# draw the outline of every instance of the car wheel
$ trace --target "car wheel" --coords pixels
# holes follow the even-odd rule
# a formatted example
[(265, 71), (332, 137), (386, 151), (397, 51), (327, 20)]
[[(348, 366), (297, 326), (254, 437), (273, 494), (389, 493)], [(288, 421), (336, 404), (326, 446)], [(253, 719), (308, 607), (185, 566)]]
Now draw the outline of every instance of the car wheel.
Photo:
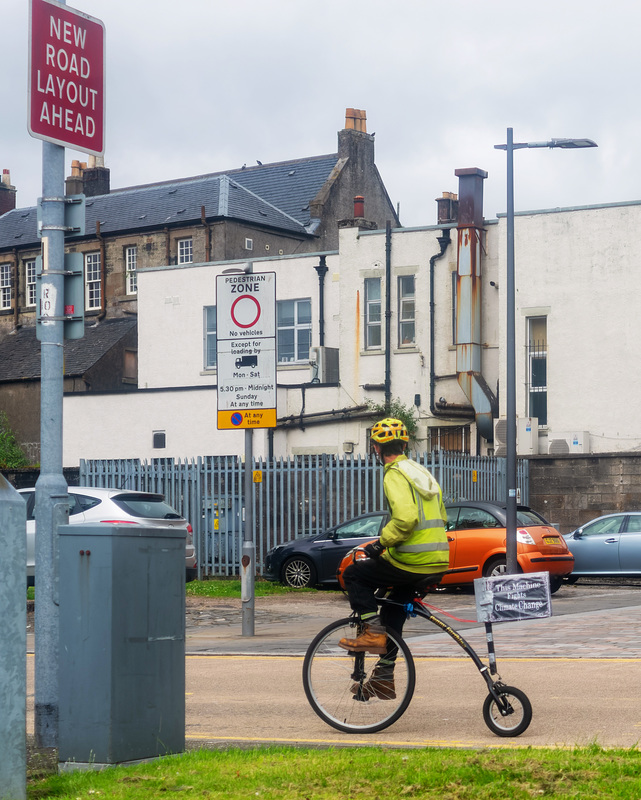
[[(485, 565), (483, 569), (483, 577), (499, 577), (507, 574), (507, 566), (506, 557), (502, 556), (498, 556), (489, 560)], [(521, 568), (517, 564), (517, 574), (522, 572)]]
[(563, 578), (560, 576), (556, 576), (550, 575), (549, 579), (550, 593), (553, 594), (559, 590), (563, 584)]
[(283, 567), (283, 583), (294, 588), (306, 588), (315, 585), (316, 581), (316, 571), (312, 563), (304, 557), (293, 557), (286, 561)]
[(483, 569), (483, 577), (498, 577), (507, 573), (507, 565), (505, 557), (496, 557), (487, 562)]
[(576, 583), (579, 579), (579, 577), (571, 574), (563, 578), (563, 582), (569, 585), (572, 585)]

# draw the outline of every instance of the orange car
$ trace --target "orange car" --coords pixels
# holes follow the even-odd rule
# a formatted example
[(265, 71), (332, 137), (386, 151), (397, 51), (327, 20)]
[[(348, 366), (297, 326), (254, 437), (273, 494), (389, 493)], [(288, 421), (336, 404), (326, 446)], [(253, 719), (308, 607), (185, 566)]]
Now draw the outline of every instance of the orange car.
[[(446, 505), (448, 517), (447, 529), (450, 546), (450, 570), (466, 568), (466, 572), (452, 572), (443, 578), (440, 586), (451, 586), (471, 583), (476, 578), (500, 575), (506, 573), (506, 509), (504, 505), (490, 502), (463, 501)], [(524, 506), (519, 506), (517, 510), (517, 559), (520, 571), (525, 573), (548, 571), (550, 575), (550, 589), (553, 593), (561, 587), (564, 578), (572, 572), (574, 559), (562, 535), (536, 512)], [(355, 551), (351, 551), (343, 558), (337, 573), (339, 584), (343, 585), (342, 574), (347, 565), (355, 558)]]

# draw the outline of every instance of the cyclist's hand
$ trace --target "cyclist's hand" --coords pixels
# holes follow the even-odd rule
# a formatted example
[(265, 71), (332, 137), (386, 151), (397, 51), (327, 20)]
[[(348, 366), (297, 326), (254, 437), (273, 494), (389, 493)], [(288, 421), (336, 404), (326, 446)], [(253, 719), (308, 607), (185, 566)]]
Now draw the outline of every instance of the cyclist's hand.
[(369, 558), (378, 558), (383, 553), (385, 549), (383, 545), (377, 540), (366, 545), (362, 548)]

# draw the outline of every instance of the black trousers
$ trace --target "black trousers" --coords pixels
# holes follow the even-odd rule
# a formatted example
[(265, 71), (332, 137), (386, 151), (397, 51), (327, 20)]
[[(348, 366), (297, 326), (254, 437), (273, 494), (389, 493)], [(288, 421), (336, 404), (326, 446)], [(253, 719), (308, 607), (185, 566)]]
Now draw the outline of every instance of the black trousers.
[[(359, 560), (349, 565), (344, 572), (343, 578), (352, 610), (360, 615), (376, 613), (379, 607), (375, 596), (376, 590), (393, 587), (388, 597), (396, 603), (407, 604), (411, 602), (417, 590), (439, 582), (445, 572), (427, 574), (413, 573), (397, 568), (382, 557)], [(383, 604), (380, 614), (382, 624), (391, 627), (402, 634), (403, 626), (407, 616), (405, 608), (401, 605)]]

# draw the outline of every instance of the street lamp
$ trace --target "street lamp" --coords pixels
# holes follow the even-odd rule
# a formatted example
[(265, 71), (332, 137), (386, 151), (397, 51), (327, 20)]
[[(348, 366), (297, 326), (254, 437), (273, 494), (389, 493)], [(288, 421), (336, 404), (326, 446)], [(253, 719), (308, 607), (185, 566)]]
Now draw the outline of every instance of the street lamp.
[(528, 148), (551, 148), (576, 149), (596, 147), (596, 143), (589, 139), (572, 139), (562, 138), (539, 142), (513, 142), (513, 128), (507, 128), (507, 144), (495, 145), (495, 149), (505, 150), (507, 154), (507, 261), (506, 294), (507, 311), (506, 320), (506, 420), (507, 427), (506, 438), (506, 479), (507, 497), (506, 520), (506, 557), (508, 574), (516, 574), (518, 570), (516, 533), (517, 523), (517, 468), (516, 435), (515, 307), (514, 254), (514, 199), (513, 150)]

